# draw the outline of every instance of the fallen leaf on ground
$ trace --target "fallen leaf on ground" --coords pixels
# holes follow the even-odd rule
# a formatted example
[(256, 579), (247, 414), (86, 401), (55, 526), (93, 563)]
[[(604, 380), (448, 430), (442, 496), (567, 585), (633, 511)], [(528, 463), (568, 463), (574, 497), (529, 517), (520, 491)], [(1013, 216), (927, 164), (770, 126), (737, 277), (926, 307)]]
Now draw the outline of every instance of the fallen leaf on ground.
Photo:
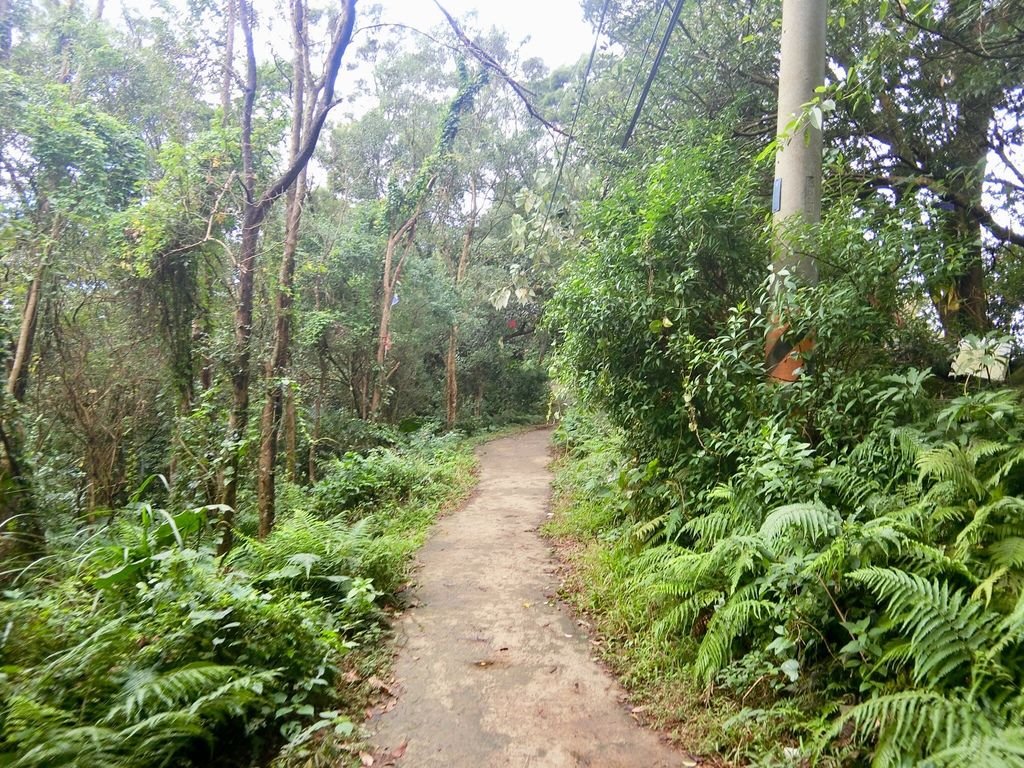
[(403, 741), (400, 745), (391, 751), (390, 756), (396, 759), (403, 757), (406, 751), (408, 745), (408, 741)]
[(360, 752), (359, 755), (361, 764), (365, 767), (373, 766), (375, 762), (375, 758), (369, 753), (365, 752)]
[(375, 676), (370, 676), (367, 680), (368, 685), (372, 687), (385, 692), (392, 696), (397, 696), (397, 694), (392, 686)]

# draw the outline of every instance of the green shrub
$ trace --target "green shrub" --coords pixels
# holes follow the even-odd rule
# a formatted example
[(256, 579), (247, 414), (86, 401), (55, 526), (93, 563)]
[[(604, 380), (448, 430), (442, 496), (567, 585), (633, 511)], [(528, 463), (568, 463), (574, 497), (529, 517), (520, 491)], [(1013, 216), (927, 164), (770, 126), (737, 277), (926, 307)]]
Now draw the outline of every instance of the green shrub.
[(352, 517), (362, 510), (385, 502), (406, 499), (421, 479), (415, 464), (407, 460), (393, 450), (380, 448), (372, 450), (365, 455), (351, 452), (329, 463), (321, 480), (312, 490), (312, 500), (314, 509), (323, 516), (341, 515)]
[[(737, 715), (717, 730), (720, 746), (757, 764), (775, 765), (805, 759), (830, 764), (949, 765), (969, 754), (978, 765), (1020, 765), (1024, 669), (1021, 608), (1024, 589), (1024, 413), (1018, 393), (971, 380), (956, 390), (933, 374), (948, 351), (928, 323), (918, 263), (932, 244), (913, 241), (900, 215), (873, 201), (835, 200), (815, 243), (822, 281), (809, 287), (781, 272), (773, 285), (760, 285), (767, 254), (757, 179), (735, 173), (721, 158), (736, 156), (725, 140), (713, 138), (668, 153), (641, 171), (624, 177), (590, 215), (589, 239), (566, 271), (548, 315), (559, 344), (556, 368), (583, 408), (607, 415), (612, 438), (595, 435), (588, 416), (566, 415), (558, 433), (572, 468), (564, 477), (576, 500), (563, 517), (574, 533), (600, 545), (602, 555), (590, 555), (583, 605), (612, 614), (632, 657), (727, 700)], [(771, 317), (787, 319), (786, 339), (794, 343), (812, 333), (816, 342), (798, 381), (784, 386), (769, 380), (763, 352)]]
[[(0, 595), (0, 763), (20, 766), (131, 766), (250, 765), (256, 763), (301, 764), (316, 752), (327, 765), (343, 760), (356, 728), (344, 713), (362, 702), (351, 701), (339, 669), (354, 648), (379, 641), (381, 608), (405, 580), (408, 559), (442, 504), (455, 498), (471, 484), (473, 457), (457, 435), (436, 438), (422, 431), (408, 436), (400, 451), (376, 451), (343, 469), (336, 487), (362, 487), (361, 520), (350, 525), (339, 514), (325, 519), (301, 508), (282, 510), (276, 529), (263, 541), (240, 536), (236, 548), (223, 559), (214, 553), (213, 509), (201, 508), (172, 513), (139, 502), (119, 514), (111, 527), (95, 529), (77, 548), (73, 539), (18, 577), (13, 588)], [(302, 492), (287, 496), (302, 505), (310, 503)]]

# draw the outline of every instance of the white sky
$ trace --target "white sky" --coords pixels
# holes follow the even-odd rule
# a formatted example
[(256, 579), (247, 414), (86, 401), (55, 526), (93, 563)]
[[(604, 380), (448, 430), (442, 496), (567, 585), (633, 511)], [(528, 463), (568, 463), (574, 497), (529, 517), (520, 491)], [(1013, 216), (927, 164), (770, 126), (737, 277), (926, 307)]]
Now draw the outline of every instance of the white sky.
[[(493, 26), (508, 31), (513, 46), (529, 36), (530, 40), (523, 48), (523, 58), (535, 56), (542, 58), (550, 68), (575, 63), (583, 53), (588, 53), (593, 43), (593, 29), (584, 21), (580, 0), (442, 0), (442, 5), (454, 16), (460, 19), (467, 13), (475, 9), (478, 15), (477, 27), (486, 30)], [(381, 21), (402, 23), (425, 30), (445, 21), (432, 0), (378, 0), (383, 8)]]

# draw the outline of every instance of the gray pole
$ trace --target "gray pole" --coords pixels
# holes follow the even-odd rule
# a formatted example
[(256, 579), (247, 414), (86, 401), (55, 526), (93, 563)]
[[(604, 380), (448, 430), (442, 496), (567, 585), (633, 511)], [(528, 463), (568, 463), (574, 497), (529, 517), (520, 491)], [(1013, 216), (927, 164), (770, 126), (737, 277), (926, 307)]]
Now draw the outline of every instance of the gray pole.
[[(784, 269), (802, 284), (817, 283), (817, 269), (813, 253), (809, 253), (800, 245), (805, 241), (798, 229), (803, 225), (819, 223), (821, 210), (822, 141), (821, 129), (804, 112), (804, 106), (817, 95), (816, 88), (824, 83), (827, 0), (783, 0), (777, 131), (779, 145), (777, 153), (772, 207), (775, 238), (774, 273)], [(801, 364), (798, 353), (810, 350), (811, 339), (802, 340), (794, 349), (779, 341), (785, 330), (785, 318), (777, 318), (778, 326), (768, 335), (767, 354), (774, 378), (793, 381), (798, 375)], [(795, 121), (799, 129), (792, 130)]]
[[(776, 161), (773, 213), (777, 232), (775, 268), (787, 267), (804, 281), (814, 283), (818, 277), (812, 254), (795, 252), (792, 242), (786, 235), (786, 225), (815, 224), (820, 220), (821, 203), (822, 133), (803, 112), (803, 107), (817, 95), (816, 89), (824, 83), (825, 60), (826, 0), (783, 0), (777, 131), (779, 144)], [(800, 128), (794, 132), (791, 124), (798, 119)]]

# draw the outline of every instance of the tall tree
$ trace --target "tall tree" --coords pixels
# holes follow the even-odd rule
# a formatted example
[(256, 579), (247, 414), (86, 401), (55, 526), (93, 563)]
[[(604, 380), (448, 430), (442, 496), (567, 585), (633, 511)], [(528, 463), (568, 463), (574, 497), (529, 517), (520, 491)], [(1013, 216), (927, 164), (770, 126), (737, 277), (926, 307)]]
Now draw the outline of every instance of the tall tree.
[[(279, 430), (286, 399), (286, 385), (282, 380), (289, 364), (293, 317), (295, 263), (303, 205), (306, 194), (306, 171), (304, 167), (286, 193), (284, 245), (275, 299), (275, 325), (271, 352), (265, 367), (266, 395), (262, 414), (258, 482), (259, 535), (264, 538), (273, 528), (275, 516), (275, 488)], [(288, 163), (294, 164), (302, 148), (303, 139), (313, 130), (314, 107), (325, 82), (310, 74), (309, 28), (304, 0), (293, 0), (291, 5), (293, 55), (292, 78), (292, 118)], [(290, 455), (294, 456), (294, 432), (292, 432)]]
[(232, 395), (227, 437), (232, 447), (223, 480), (222, 502), (229, 511), (225, 512), (224, 533), (220, 548), (225, 553), (232, 545), (233, 510), (236, 504), (241, 450), (248, 422), (254, 284), (260, 230), (274, 203), (294, 185), (314, 152), (319, 136), (330, 110), (336, 105), (334, 90), (342, 59), (351, 39), (355, 18), (355, 0), (342, 0), (340, 16), (335, 22), (324, 70), (323, 83), (313, 109), (308, 131), (302, 139), (298, 152), (280, 175), (261, 186), (258, 180), (253, 145), (254, 109), (259, 83), (253, 32), (255, 20), (251, 2), (238, 0), (240, 24), (244, 42), (245, 67), (243, 99), (240, 122), (242, 167), (241, 180), (244, 192), (241, 238), (237, 263), (237, 297), (234, 315), (235, 335), (234, 353), (231, 365)]

